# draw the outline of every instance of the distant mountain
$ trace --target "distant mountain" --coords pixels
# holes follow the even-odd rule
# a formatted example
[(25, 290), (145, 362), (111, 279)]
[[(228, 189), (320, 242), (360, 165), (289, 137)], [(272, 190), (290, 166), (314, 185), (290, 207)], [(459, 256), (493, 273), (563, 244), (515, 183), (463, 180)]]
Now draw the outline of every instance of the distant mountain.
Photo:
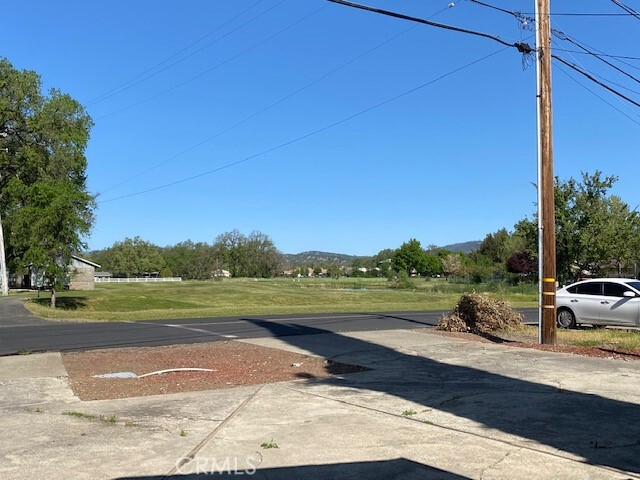
[(453, 252), (459, 252), (468, 253), (472, 250), (478, 249), (482, 242), (483, 241), (467, 241), (469, 242), (457, 243), (448, 245), (440, 247), (439, 248), (452, 251)]
[(351, 264), (359, 256), (328, 252), (316, 251), (308, 251), (295, 254), (283, 254), (284, 260), (285, 268), (290, 268), (294, 266), (317, 266), (334, 263), (334, 262), (346, 266)]

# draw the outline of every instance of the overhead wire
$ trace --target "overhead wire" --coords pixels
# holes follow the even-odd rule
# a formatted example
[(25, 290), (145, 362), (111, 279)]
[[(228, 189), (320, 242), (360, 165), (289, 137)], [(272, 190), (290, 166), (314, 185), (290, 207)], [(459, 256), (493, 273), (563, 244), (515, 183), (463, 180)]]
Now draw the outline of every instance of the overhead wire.
[(633, 122), (640, 126), (640, 121), (635, 119), (625, 112), (601, 96), (578, 80), (561, 66), (559, 65), (555, 65), (561, 72), (583, 88), (599, 99), (606, 104), (626, 117)]
[(87, 102), (88, 106), (98, 101), (109, 94), (129, 84), (167, 62), (183, 53), (204, 40), (221, 29), (228, 25), (248, 11), (264, 1), (266, 0), (258, 0), (222, 24), (212, 30), (211, 30), (201, 37), (168, 57), (145, 70), (129, 80), (119, 85)]
[(624, 10), (629, 14), (640, 20), (640, 13), (639, 13), (630, 7), (626, 5), (618, 0), (611, 0), (612, 2)]
[(609, 91), (615, 95), (621, 98), (638, 107), (640, 107), (640, 103), (639, 103), (614, 89), (608, 85), (600, 81), (592, 75), (586, 71), (559, 56), (555, 54), (552, 54), (551, 57), (559, 61), (580, 74)]
[(187, 55), (152, 73), (138, 80), (123, 87), (87, 104), (89, 106), (103, 101), (116, 95), (132, 88), (150, 79), (176, 65), (180, 63), (226, 38), (267, 13), (273, 10), (287, 1), (288, 0), (282, 0), (256, 15), (247, 21), (209, 43), (193, 51)]
[(552, 34), (555, 36), (576, 46), (588, 54), (591, 55), (612, 68), (626, 76), (630, 78), (637, 83), (640, 83), (640, 79), (639, 79), (605, 59), (588, 49), (582, 46), (579, 42), (575, 41), (570, 37), (560, 30), (552, 29)]
[[(624, 89), (640, 95), (640, 92), (631, 89), (625, 86), (612, 81), (602, 76), (590, 71), (574, 57), (572, 53), (565, 50), (562, 46), (558, 45), (556, 40), (552, 39), (552, 42), (556, 44), (560, 50), (565, 51), (577, 64), (581, 68), (585, 71), (605, 81), (609, 84), (612, 84)], [(632, 107), (627, 104), (619, 97), (614, 97), (623, 107), (627, 109), (631, 112), (636, 116), (640, 118), (640, 114), (632, 110)]]
[(103, 115), (96, 118), (96, 120), (101, 120), (131, 109), (157, 98), (186, 85), (219, 68), (261, 46), (324, 9), (327, 5), (323, 5), (317, 9), (307, 14), (273, 34), (259, 42), (217, 64), (182, 82), (144, 99), (128, 105), (119, 109)]
[[(251, 114), (239, 121), (227, 127), (213, 135), (166, 159), (100, 192), (103, 194), (144, 175), (209, 142), (234, 129), (263, 113), (317, 84), (323, 80), (388, 44), (417, 27), (417, 25), (412, 25), (380, 43), (350, 59), (303, 86)], [(451, 8), (446, 7), (432, 14), (429, 18), (432, 18)]]
[(154, 187), (139, 191), (103, 200), (96, 202), (102, 204), (122, 199), (140, 195), (186, 182), (221, 171), (275, 151), (296, 143), (338, 126), (399, 99), (409, 95), (437, 82), (454, 74), (492, 57), (504, 51), (510, 47), (505, 47), (477, 59), (439, 76), (438, 77), (360, 111), (330, 124), (275, 146), (238, 160), (204, 172)]
[[(551, 53), (551, 57), (559, 61), (587, 78), (617, 96), (636, 106), (640, 107), (640, 103), (616, 90), (609, 85), (595, 78), (594, 74), (589, 73), (586, 69), (580, 67), (555, 54)], [(502, 9), (477, 0), (469, 0), (470, 2), (489, 7), (511, 15), (518, 19), (522, 19), (522, 14), (518, 12)], [(625, 73), (635, 79), (636, 78), (626, 72)], [(604, 60), (606, 64), (610, 64), (611, 63)], [(330, 1), (342, 1), (340, 0), (327, 0)], [(596, 56), (598, 54), (592, 54)]]
[(514, 47), (517, 45), (505, 41), (498, 36), (464, 28), (432, 21), (391, 11), (352, 2), (345, 0), (326, 0), (326, 1), (362, 10), (380, 14), (391, 17), (410, 21), (420, 23), (438, 28), (465, 33), (490, 39), (509, 47)]

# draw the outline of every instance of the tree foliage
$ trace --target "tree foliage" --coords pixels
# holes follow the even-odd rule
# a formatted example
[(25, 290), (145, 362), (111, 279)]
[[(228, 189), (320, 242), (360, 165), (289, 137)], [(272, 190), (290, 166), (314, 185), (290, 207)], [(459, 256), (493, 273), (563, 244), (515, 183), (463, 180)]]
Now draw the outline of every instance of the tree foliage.
[[(571, 178), (565, 181), (556, 178), (555, 185), (556, 257), (558, 277), (563, 282), (574, 280), (584, 275), (597, 276), (609, 271), (620, 273), (626, 266), (637, 259), (640, 245), (640, 218), (637, 211), (633, 210), (619, 197), (608, 193), (618, 178), (613, 176), (603, 176), (599, 170), (592, 174), (582, 173), (581, 182)], [(526, 239), (526, 252), (537, 252), (537, 235), (536, 214), (532, 220), (524, 219), (516, 225), (516, 233), (522, 238)]]
[(103, 269), (111, 272), (118, 277), (138, 277), (150, 274), (154, 272), (159, 272), (165, 265), (165, 261), (161, 253), (161, 248), (149, 242), (137, 237), (115, 242), (113, 246), (93, 256)]
[(410, 275), (413, 273), (423, 273), (426, 269), (426, 254), (418, 240), (411, 238), (408, 242), (404, 242), (393, 254), (391, 261), (392, 269), (397, 272), (405, 272)]
[(216, 253), (233, 276), (261, 278), (268, 278), (277, 275), (282, 263), (282, 256), (269, 236), (259, 231), (252, 232), (247, 236), (234, 229), (218, 236), (213, 246)]
[(71, 274), (68, 267), (72, 255), (83, 248), (93, 221), (94, 199), (87, 191), (85, 150), (93, 122), (82, 105), (68, 95), (54, 89), (47, 95), (43, 95), (40, 77), (34, 71), (16, 70), (7, 59), (0, 59), (0, 131), (7, 134), (0, 147), (7, 148), (7, 153), (0, 153), (0, 207), (5, 235), (7, 257), (10, 268), (17, 270), (27, 263), (31, 263), (52, 288), (52, 306), (55, 306), (55, 291)]

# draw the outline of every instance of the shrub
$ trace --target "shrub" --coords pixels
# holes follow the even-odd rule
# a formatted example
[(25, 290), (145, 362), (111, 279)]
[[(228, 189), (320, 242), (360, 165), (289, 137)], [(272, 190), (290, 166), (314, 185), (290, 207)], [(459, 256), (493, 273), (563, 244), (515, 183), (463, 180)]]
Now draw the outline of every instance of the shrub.
[(170, 268), (166, 267), (163, 267), (159, 272), (159, 277), (164, 278), (174, 277), (173, 276), (173, 274)]

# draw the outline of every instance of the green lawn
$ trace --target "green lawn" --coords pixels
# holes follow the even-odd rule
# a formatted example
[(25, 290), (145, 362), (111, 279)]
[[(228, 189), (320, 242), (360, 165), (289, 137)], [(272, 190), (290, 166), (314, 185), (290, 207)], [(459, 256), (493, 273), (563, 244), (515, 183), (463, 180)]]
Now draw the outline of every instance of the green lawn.
[(494, 284), (472, 285), (451, 284), (440, 280), (415, 280), (415, 288), (409, 289), (390, 288), (393, 284), (385, 279), (287, 279), (276, 279), (226, 279), (222, 281), (188, 281), (176, 283), (97, 284), (94, 291), (65, 291), (58, 294), (58, 308), (53, 310), (48, 306), (49, 294), (45, 292), (37, 300), (34, 293), (24, 294), (27, 299), (25, 305), (35, 316), (65, 320), (83, 320), (100, 321), (134, 320), (299, 313), (389, 311), (434, 310), (452, 309), (462, 293), (470, 291), (490, 291), (494, 298), (506, 300), (516, 307), (536, 306), (536, 286), (507, 287)]

